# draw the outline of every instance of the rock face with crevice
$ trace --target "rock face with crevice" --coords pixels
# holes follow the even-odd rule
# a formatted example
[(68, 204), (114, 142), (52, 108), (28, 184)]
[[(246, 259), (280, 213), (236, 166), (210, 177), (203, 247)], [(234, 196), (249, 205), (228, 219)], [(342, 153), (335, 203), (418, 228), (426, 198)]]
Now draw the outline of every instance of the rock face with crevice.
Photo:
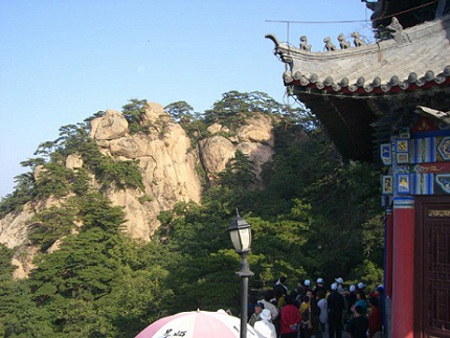
[[(274, 152), (273, 148), (274, 142), (272, 119), (264, 115), (257, 113), (232, 134), (225, 126), (216, 123), (208, 128), (210, 135), (193, 146), (190, 139), (182, 127), (157, 103), (149, 103), (144, 114), (141, 118), (141, 124), (147, 128), (146, 132), (130, 133), (127, 120), (120, 112), (109, 110), (102, 116), (92, 120), (90, 136), (95, 140), (101, 152), (117, 161), (137, 160), (142, 173), (145, 192), (138, 189), (118, 189), (112, 186), (104, 192), (114, 205), (123, 206), (126, 216), (126, 231), (134, 238), (149, 241), (160, 224), (157, 217), (161, 211), (170, 210), (179, 201), (193, 201), (200, 204), (203, 188), (200, 172), (206, 173), (208, 182), (214, 184), (219, 173), (225, 169), (228, 162), (234, 157), (237, 150), (245, 154), (254, 163), (256, 178), (260, 177), (263, 164), (270, 160)], [(22, 212), (9, 214), (0, 221), (0, 242), (11, 248), (29, 246), (27, 236), (35, 208), (29, 203), (24, 207)], [(20, 267), (16, 271), (16, 277), (25, 277), (32, 267), (30, 257), (23, 258), (24, 251), (32, 255), (36, 251), (30, 248), (22, 251), (22, 258), (15, 257), (13, 262)], [(66, 160), (66, 167), (73, 170), (83, 167), (83, 160), (78, 155), (70, 155)], [(45, 171), (41, 170), (34, 176), (45, 175)], [(52, 201), (51, 205), (57, 205), (58, 201)], [(41, 204), (40, 210), (46, 206)]]
[[(125, 225), (131, 237), (149, 240), (159, 225), (157, 215), (162, 211), (171, 209), (177, 201), (193, 201), (199, 203), (202, 191), (201, 183), (195, 169), (198, 162), (198, 153), (191, 150), (191, 141), (181, 126), (175, 122), (169, 114), (164, 111), (162, 106), (152, 102), (147, 108), (141, 122), (147, 126), (149, 131), (132, 134), (128, 133), (128, 124), (125, 119), (126, 133), (122, 130), (124, 123), (122, 114), (114, 111), (107, 111), (105, 115), (91, 121), (91, 136), (96, 140), (101, 152), (118, 160), (137, 160), (142, 173), (145, 191), (109, 189), (107, 195), (113, 203), (124, 207), (127, 220)], [(146, 193), (152, 200), (142, 203), (138, 200)]]

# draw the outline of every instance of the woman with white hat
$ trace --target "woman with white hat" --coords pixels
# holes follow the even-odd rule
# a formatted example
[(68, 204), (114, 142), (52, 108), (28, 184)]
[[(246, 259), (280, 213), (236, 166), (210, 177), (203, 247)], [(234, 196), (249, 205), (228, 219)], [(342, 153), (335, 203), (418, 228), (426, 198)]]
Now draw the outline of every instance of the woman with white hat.
[(262, 319), (254, 323), (254, 329), (262, 336), (266, 338), (277, 338), (275, 327), (270, 321), (271, 319), (271, 314), (269, 310), (268, 309), (264, 309), (260, 314), (260, 319)]

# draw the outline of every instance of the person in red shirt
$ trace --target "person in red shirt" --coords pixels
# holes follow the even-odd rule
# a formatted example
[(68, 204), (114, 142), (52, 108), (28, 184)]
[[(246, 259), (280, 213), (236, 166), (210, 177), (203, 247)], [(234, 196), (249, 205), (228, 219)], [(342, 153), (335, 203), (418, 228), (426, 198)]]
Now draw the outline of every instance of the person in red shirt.
[(381, 337), (382, 327), (382, 313), (378, 305), (378, 298), (374, 297), (370, 297), (369, 300), (369, 304), (371, 309), (368, 317), (369, 333), (369, 338), (374, 338)]
[(294, 299), (289, 295), (285, 296), (284, 305), (281, 310), (280, 315), (281, 319), (280, 338), (296, 338), (298, 333), (299, 324), (301, 321), (301, 316), (298, 308), (294, 304)]

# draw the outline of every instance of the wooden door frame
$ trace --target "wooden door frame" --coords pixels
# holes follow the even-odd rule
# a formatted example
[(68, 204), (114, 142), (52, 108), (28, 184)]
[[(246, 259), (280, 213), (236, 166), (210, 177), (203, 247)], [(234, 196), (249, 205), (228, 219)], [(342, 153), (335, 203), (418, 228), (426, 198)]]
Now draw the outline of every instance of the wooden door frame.
[(415, 236), (415, 253), (416, 251), (414, 262), (414, 289), (417, 290), (419, 297), (415, 296), (414, 299), (414, 338), (428, 338), (424, 331), (427, 327), (425, 321), (425, 309), (428, 309), (429, 301), (424, 295), (427, 282), (424, 277), (425, 273), (425, 259), (424, 255), (426, 235), (427, 237), (425, 226), (425, 217), (423, 205), (435, 204), (438, 205), (448, 205), (448, 209), (450, 210), (450, 195), (435, 196), (415, 196), (415, 224), (414, 228)]

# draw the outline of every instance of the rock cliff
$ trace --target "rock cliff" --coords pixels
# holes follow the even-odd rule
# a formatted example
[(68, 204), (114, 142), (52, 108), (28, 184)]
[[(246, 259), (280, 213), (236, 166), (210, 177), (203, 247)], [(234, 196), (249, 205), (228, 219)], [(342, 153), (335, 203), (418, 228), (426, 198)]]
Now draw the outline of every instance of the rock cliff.
[[(116, 205), (122, 206), (126, 214), (126, 229), (133, 238), (149, 241), (159, 225), (158, 215), (161, 211), (169, 210), (179, 201), (193, 201), (200, 204), (203, 188), (200, 172), (206, 172), (208, 181), (213, 183), (219, 173), (225, 169), (228, 161), (234, 157), (237, 150), (245, 154), (254, 164), (256, 177), (260, 177), (263, 164), (270, 160), (274, 152), (273, 147), (274, 143), (273, 126), (270, 117), (257, 113), (228, 137), (222, 136), (230, 131), (220, 124), (213, 124), (208, 129), (210, 136), (202, 140), (194, 146), (185, 131), (159, 104), (149, 103), (140, 122), (148, 128), (146, 132), (130, 133), (128, 122), (120, 112), (107, 110), (104, 115), (91, 121), (90, 137), (94, 139), (102, 153), (118, 160), (138, 160), (143, 179), (145, 190), (131, 189), (122, 190), (111, 187), (104, 193)], [(11, 248), (28, 246), (27, 234), (35, 208), (29, 202), (20, 213), (12, 213), (0, 220), (0, 242)], [(15, 257), (14, 263), (20, 267), (16, 272), (16, 277), (24, 277), (32, 266), (29, 255), (25, 257)], [(66, 158), (66, 167), (73, 170), (83, 167), (83, 160), (74, 154)], [(35, 180), (40, 175), (45, 175), (45, 171), (35, 170)], [(33, 254), (33, 250), (29, 247), (26, 252)], [(139, 197), (148, 196), (144, 201)], [(52, 200), (51, 205), (59, 203)]]

